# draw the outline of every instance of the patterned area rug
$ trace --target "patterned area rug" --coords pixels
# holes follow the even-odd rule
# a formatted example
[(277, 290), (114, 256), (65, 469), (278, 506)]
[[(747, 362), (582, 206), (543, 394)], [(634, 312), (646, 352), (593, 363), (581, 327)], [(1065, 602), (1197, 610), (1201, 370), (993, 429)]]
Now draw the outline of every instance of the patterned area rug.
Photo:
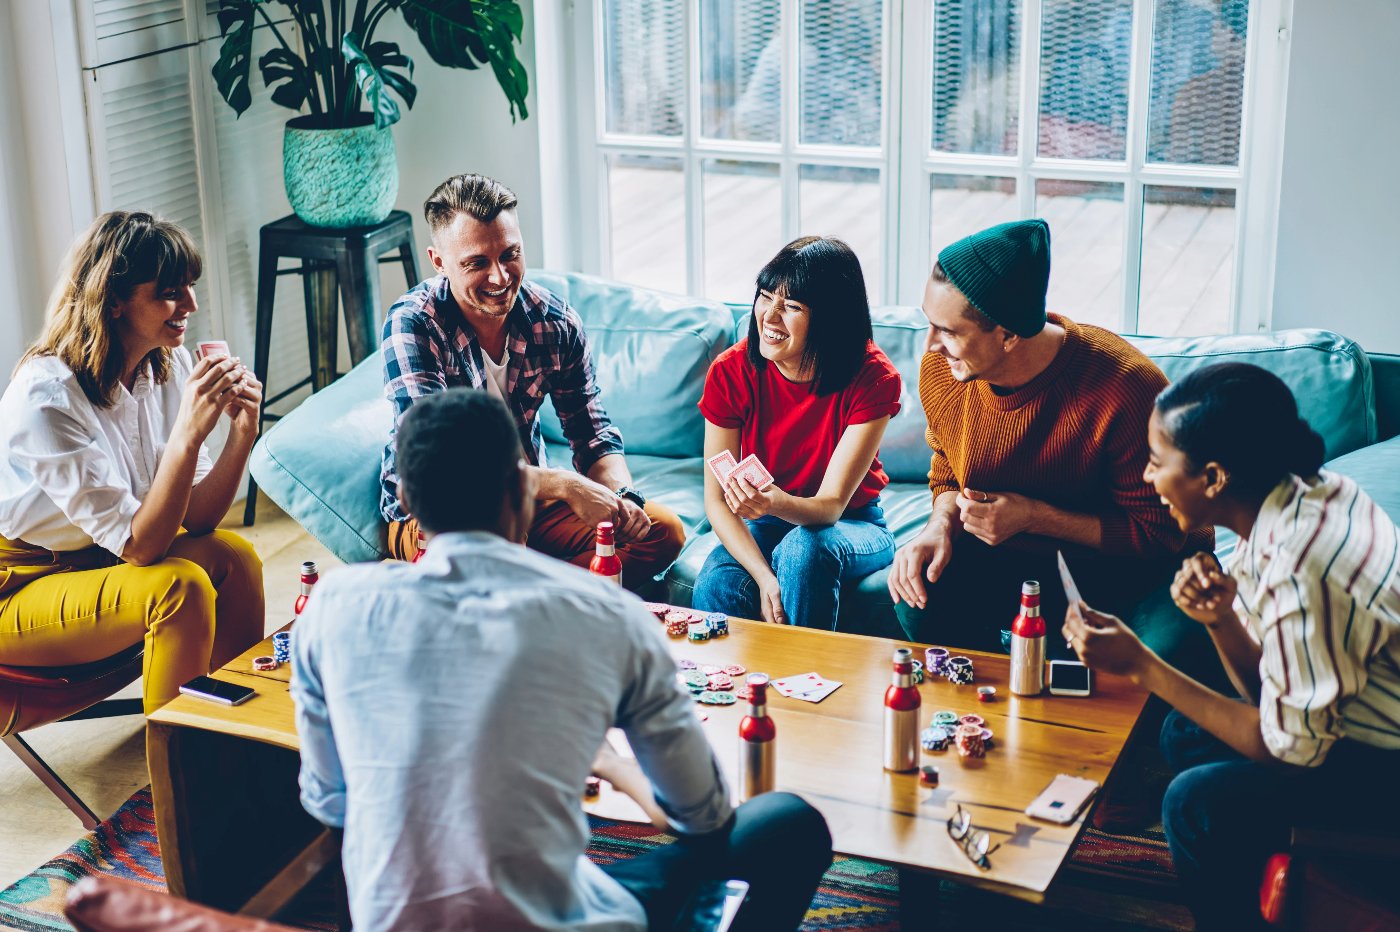
[[(951, 928), (972, 921), (985, 928), (1012, 929), (1122, 930), (1147, 927), (1171, 929), (1187, 928), (1170, 894), (1173, 883), (1165, 843), (1159, 835), (1115, 836), (1088, 829), (1048, 904), (1035, 907), (946, 883), (942, 886), (937, 925)], [(149, 788), (136, 793), (120, 810), (61, 854), (0, 893), (0, 927), (29, 931), (70, 929), (62, 917), (62, 905), (70, 887), (87, 874), (113, 875), (159, 891), (165, 888)], [(898, 876), (892, 868), (859, 859), (838, 857), (822, 881), (802, 930), (898, 930)], [(589, 856), (599, 864), (628, 858), (669, 839), (647, 826), (594, 820)], [(305, 905), (297, 905), (281, 921), (304, 928), (331, 929), (322, 896)]]

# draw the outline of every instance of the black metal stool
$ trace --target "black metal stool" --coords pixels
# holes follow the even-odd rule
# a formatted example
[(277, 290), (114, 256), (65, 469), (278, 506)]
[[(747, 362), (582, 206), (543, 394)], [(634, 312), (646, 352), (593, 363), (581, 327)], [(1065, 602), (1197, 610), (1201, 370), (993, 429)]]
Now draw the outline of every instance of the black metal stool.
[[(347, 228), (317, 228), (292, 215), (261, 227), (254, 365), (255, 376), (263, 383), (265, 396), (259, 418), (259, 432), (264, 421), (276, 421), (280, 415), (266, 413), (266, 408), (309, 384), (316, 392), (337, 378), (338, 318), (337, 286), (344, 309), (348, 344), (354, 365), (376, 350), (381, 313), (378, 264), (385, 262), (402, 262), (409, 289), (419, 282), (410, 214), (395, 210), (378, 225)], [(303, 278), (310, 372), (308, 377), (274, 395), (266, 394), (274, 299), (278, 276), (299, 273)], [(252, 525), (255, 517), (256, 483), (250, 476), (243, 524)], [(302, 259), (300, 266), (278, 269), (281, 257)], [(397, 247), (398, 256), (381, 258), (383, 254)]]

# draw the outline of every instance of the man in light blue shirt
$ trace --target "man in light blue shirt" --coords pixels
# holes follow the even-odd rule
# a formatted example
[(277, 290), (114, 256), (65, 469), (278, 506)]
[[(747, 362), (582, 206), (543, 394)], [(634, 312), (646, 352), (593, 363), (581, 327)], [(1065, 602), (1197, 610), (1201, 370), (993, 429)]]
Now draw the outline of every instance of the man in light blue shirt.
[[(796, 928), (832, 855), (823, 817), (797, 796), (771, 792), (735, 809), (690, 701), (676, 686), (674, 662), (657, 623), (634, 596), (581, 570), (524, 548), (535, 496), (512, 419), (502, 402), (486, 392), (462, 388), (435, 394), (413, 405), (398, 428), (399, 493), (433, 543), (422, 562), (350, 566), (323, 580), (295, 628), (292, 687), (302, 751), (301, 796), (304, 807), (322, 823), (344, 829), (343, 861), (356, 929), (620, 929), (670, 928), (701, 884), (730, 877), (748, 880), (752, 890), (735, 928)], [(626, 767), (615, 755), (599, 755), (609, 727), (622, 728), (655, 795), (638, 801), (665, 815), (681, 840), (604, 870), (583, 856), (589, 833), (579, 796), (589, 770)]]

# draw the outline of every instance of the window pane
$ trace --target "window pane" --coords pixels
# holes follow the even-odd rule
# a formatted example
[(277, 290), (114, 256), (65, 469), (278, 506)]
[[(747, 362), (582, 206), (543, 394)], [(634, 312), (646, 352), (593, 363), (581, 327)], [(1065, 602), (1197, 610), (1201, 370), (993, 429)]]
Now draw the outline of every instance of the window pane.
[(1145, 187), (1144, 196), (1143, 238), (1140, 289), (1139, 332), (1157, 335), (1196, 335), (1222, 333), (1229, 329), (1231, 296), (1234, 273), (1235, 211), (1236, 191), (1225, 189), (1194, 189), (1170, 187)]
[(679, 293), (686, 293), (685, 191), (683, 163), (681, 159), (640, 156), (608, 155), (607, 165), (610, 212), (610, 273), (613, 278), (639, 285)]
[(882, 204), (879, 169), (805, 165), (801, 167), (799, 195), (801, 234), (838, 237), (850, 246), (859, 259), (870, 304), (875, 305), (882, 301), (883, 256), (881, 248)]
[(704, 161), (703, 174), (705, 255), (704, 294), (709, 298), (746, 303), (752, 300), (757, 272), (783, 245), (779, 166), (772, 164), (710, 160)]
[(609, 132), (669, 136), (680, 136), (684, 131), (685, 97), (684, 0), (603, 0), (605, 66), (606, 127)]
[(1038, 153), (1043, 157), (1124, 160), (1133, 6), (1132, 0), (1045, 0), (1042, 18), (1039, 132)]
[(800, 35), (800, 141), (804, 143), (879, 147), (882, 109), (881, 71), (883, 23), (883, 0), (802, 0)]
[(780, 97), (782, 48), (779, 39), (780, 0), (749, 0), (736, 4), (729, 0), (703, 0), (700, 9), (700, 45), (702, 134), (713, 139), (779, 142), (781, 126)]
[(1123, 186), (1119, 184), (1041, 179), (1036, 185), (1036, 213), (1049, 223), (1051, 235), (1051, 272), (1047, 309), (1064, 315), (1077, 322), (1096, 324), (1118, 332), (1122, 323), (1122, 262), (1124, 229)]
[(1149, 160), (1193, 164), (1238, 165), (1248, 9), (1248, 0), (1229, 0), (1204, 6), (1177, 1), (1157, 3), (1154, 17), (1149, 114)]
[(938, 151), (981, 154), (1008, 155), (1016, 154), (1020, 79), (1020, 0), (941, 0), (935, 4), (932, 148)]
[(941, 250), (952, 242), (991, 226), (1016, 219), (1019, 215), (1015, 180), (1010, 178), (945, 175), (932, 175), (930, 179), (931, 195), (931, 243), (933, 252), (929, 268)]

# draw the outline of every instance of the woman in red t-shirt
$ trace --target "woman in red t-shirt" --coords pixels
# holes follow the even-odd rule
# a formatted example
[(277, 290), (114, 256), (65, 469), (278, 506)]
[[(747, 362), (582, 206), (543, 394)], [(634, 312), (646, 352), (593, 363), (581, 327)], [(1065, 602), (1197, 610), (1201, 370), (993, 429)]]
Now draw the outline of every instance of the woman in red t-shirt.
[(727, 451), (737, 462), (754, 453), (775, 481), (761, 490), (734, 472), (722, 483), (711, 468), (705, 475), (706, 514), (722, 544), (710, 553), (696, 581), (693, 607), (786, 624), (835, 629), (840, 586), (890, 565), (895, 549), (878, 498), (888, 479), (877, 454), (888, 421), (900, 408), (901, 380), (895, 368), (873, 341), (869, 306), (859, 260), (846, 244), (833, 238), (805, 237), (786, 245), (759, 273), (748, 337), (725, 351), (711, 364), (699, 408), (706, 419), (705, 454), (707, 461)]

